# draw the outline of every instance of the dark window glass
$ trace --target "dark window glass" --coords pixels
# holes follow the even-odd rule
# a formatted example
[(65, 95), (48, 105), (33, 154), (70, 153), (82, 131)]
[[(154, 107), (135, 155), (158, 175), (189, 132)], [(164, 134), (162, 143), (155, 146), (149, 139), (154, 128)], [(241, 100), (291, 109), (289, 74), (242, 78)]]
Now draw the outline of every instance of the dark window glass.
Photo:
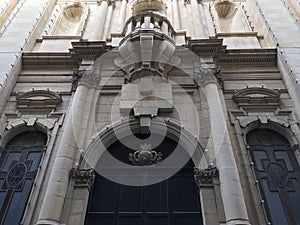
[(5, 225), (19, 225), (21, 221), (31, 188), (34, 181), (44, 148), (46, 141), (46, 136), (39, 132), (26, 132), (17, 136), (10, 141), (2, 153), (0, 159), (1, 164), (0, 169), (0, 224)]
[(254, 165), (256, 176), (260, 186), (265, 203), (265, 207), (272, 225), (300, 225), (300, 218), (299, 214), (300, 208), (300, 188), (299, 184), (300, 180), (300, 173), (299, 166), (293, 151), (290, 147), (288, 141), (281, 135), (269, 129), (258, 129), (250, 132), (247, 136), (247, 142), (250, 147), (250, 152)]

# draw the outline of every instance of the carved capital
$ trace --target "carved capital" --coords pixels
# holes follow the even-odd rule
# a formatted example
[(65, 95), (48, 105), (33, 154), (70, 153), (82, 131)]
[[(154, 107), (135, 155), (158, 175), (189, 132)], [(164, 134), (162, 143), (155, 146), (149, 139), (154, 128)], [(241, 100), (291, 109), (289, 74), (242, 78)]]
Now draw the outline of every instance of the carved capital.
[(194, 80), (197, 85), (201, 87), (204, 87), (206, 84), (211, 83), (215, 83), (217, 82), (221, 87), (223, 90), (224, 84), (221, 69), (220, 67), (209, 68), (205, 68), (199, 67), (201, 68), (196, 68), (194, 72)]
[(77, 87), (79, 82), (83, 75), (85, 71), (86, 70), (75, 70), (73, 71), (72, 84), (72, 91), (75, 91)]
[(220, 67), (216, 67), (212, 69), (212, 71), (214, 75), (217, 80), (217, 81), (222, 89), (224, 89), (224, 81), (222, 71)]
[(75, 186), (81, 186), (90, 188), (92, 185), (94, 181), (95, 177), (95, 173), (93, 169), (86, 169), (72, 168), (71, 171), (71, 176), (74, 180), (75, 178)]
[(77, 87), (80, 83), (84, 83), (89, 85), (92, 86), (96, 86), (99, 84), (100, 80), (100, 74), (98, 73), (94, 70), (88, 70), (90, 71), (82, 70), (74, 70), (73, 74), (72, 87), (72, 91), (75, 91)]
[(199, 188), (202, 185), (213, 185), (213, 178), (217, 178), (219, 173), (218, 174), (218, 169), (215, 167), (209, 167), (207, 168), (202, 170), (197, 168), (194, 168), (194, 178), (197, 185)]

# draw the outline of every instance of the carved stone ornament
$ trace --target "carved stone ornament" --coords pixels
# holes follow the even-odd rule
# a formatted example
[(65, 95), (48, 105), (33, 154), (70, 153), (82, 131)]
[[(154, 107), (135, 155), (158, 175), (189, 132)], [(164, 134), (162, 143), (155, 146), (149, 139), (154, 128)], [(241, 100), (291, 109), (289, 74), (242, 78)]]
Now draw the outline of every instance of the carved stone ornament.
[(155, 164), (161, 161), (163, 156), (161, 152), (157, 152), (153, 150), (152, 149), (151, 144), (144, 143), (146, 144), (140, 144), (140, 150), (138, 150), (133, 153), (129, 153), (129, 160), (133, 165), (146, 166)]
[(81, 82), (82, 82), (92, 86), (96, 86), (99, 84), (100, 80), (100, 74), (93, 70), (88, 71), (86, 70), (75, 70), (73, 73), (72, 87), (72, 91), (75, 91), (80, 81)]
[(93, 184), (95, 176), (94, 170), (92, 169), (86, 169), (72, 168), (71, 171), (71, 176), (74, 180), (75, 178), (75, 186), (84, 186), (91, 187), (92, 183)]
[(78, 85), (78, 83), (82, 77), (85, 71), (86, 70), (75, 70), (73, 71), (72, 86), (72, 91), (75, 91)]
[(205, 86), (207, 82), (217, 81), (222, 89), (224, 88), (224, 83), (221, 69), (220, 67), (210, 68), (204, 68), (200, 67), (200, 68), (195, 69), (194, 78), (194, 80), (198, 86)]
[(215, 167), (209, 167), (205, 169), (202, 169), (194, 168), (194, 177), (195, 181), (199, 188), (202, 185), (212, 185), (213, 183), (213, 178), (217, 178), (218, 176), (218, 169)]

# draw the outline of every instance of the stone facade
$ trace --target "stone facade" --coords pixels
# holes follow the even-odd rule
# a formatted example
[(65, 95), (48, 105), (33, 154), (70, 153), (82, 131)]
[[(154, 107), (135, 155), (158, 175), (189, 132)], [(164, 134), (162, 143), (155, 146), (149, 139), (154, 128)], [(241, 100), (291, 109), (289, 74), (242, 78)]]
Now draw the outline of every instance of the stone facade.
[(75, 225), (84, 225), (90, 189), (94, 179), (98, 160), (108, 147), (131, 130), (143, 134), (165, 130), (168, 137), (174, 140), (178, 137), (195, 164), (195, 180), (199, 188), (204, 224), (211, 225), (223, 224), (232, 225), (250, 224), (255, 225), (269, 224), (268, 216), (260, 194), (246, 140), (247, 133), (257, 128), (265, 128), (279, 132), (294, 146), (296, 159), (300, 160), (298, 145), (300, 141), (299, 125), (300, 115), (300, 39), (299, 18), (300, 4), (295, 0), (247, 0), (243, 1), (177, 0), (147, 1), (125, 0), (80, 0), (76, 1), (56, 0), (4, 0), (0, 4), (0, 151), (16, 135), (29, 130), (40, 130), (48, 136), (45, 152), (26, 207), (20, 224)]

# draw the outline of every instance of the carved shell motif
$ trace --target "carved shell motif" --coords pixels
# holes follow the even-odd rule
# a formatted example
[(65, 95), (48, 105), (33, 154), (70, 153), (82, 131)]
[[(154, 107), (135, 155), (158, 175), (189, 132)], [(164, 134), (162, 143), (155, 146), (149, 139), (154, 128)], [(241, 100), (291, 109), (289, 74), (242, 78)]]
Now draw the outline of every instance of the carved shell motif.
[(152, 149), (151, 144), (144, 143), (146, 144), (140, 144), (140, 150), (138, 150), (133, 153), (129, 153), (129, 160), (133, 165), (146, 166), (154, 164), (159, 162), (162, 161), (162, 156), (163, 156), (161, 152), (157, 152), (153, 150)]

